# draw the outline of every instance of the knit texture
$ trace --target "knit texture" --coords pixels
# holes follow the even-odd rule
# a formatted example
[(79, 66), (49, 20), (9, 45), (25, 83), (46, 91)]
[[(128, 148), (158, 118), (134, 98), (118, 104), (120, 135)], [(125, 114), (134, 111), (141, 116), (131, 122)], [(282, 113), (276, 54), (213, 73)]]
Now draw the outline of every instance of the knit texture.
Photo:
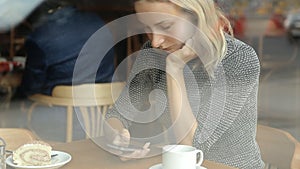
[[(214, 78), (210, 78), (204, 67), (198, 64), (199, 59), (195, 59), (189, 62), (184, 69), (184, 73), (186, 88), (190, 105), (195, 116), (198, 122), (198, 126), (195, 133), (193, 141), (193, 145), (203, 151), (205, 159), (244, 169), (260, 169), (264, 168), (264, 163), (261, 158), (259, 148), (255, 140), (256, 135), (257, 115), (257, 96), (260, 70), (260, 66), (258, 58), (253, 48), (238, 40), (226, 35), (227, 49), (225, 57), (215, 69)], [(147, 116), (151, 118), (159, 116), (154, 122), (159, 121), (167, 130), (172, 124), (170, 118), (168, 106), (165, 66), (165, 59), (167, 54), (151, 47), (151, 43), (147, 42), (139, 53), (130, 74), (126, 88), (129, 92), (122, 92), (115, 104), (106, 115), (107, 118), (115, 117), (121, 120), (125, 127), (135, 131), (132, 127), (137, 125), (142, 126), (147, 124), (133, 122), (135, 118), (139, 120), (139, 116)], [(154, 113), (137, 113), (149, 110), (151, 106), (155, 105)], [(149, 95), (155, 89), (159, 89), (162, 93)], [(153, 135), (159, 135), (160, 130), (154, 129)], [(162, 115), (152, 115), (158, 112), (162, 112)]]

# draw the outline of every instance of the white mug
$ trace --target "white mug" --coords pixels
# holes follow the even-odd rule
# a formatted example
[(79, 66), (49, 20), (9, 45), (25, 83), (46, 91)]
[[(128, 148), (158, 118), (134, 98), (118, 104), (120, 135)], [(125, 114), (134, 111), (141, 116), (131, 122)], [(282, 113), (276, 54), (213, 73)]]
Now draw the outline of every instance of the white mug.
[[(201, 165), (203, 161), (203, 153), (201, 150), (197, 149), (194, 147), (186, 145), (167, 145), (163, 147), (162, 162), (163, 169), (196, 169), (196, 167)], [(197, 154), (200, 154), (200, 156), (197, 163)]]

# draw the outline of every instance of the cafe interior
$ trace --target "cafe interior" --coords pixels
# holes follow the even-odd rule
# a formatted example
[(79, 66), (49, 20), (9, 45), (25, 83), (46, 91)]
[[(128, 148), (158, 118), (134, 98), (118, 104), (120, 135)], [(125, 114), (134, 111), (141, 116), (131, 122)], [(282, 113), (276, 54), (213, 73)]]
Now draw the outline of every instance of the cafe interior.
[[(40, 140), (49, 144), (56, 157), (51, 157), (57, 162), (51, 162), (50, 168), (75, 169), (79, 168), (96, 169), (102, 168), (127, 169), (158, 169), (163, 167), (156, 165), (162, 163), (163, 157), (161, 153), (154, 153), (146, 158), (140, 158), (132, 160), (122, 160), (116, 152), (112, 152), (95, 139), (103, 135), (104, 125), (103, 117), (107, 111), (118, 97), (124, 87), (137, 53), (148, 39), (147, 34), (137, 34), (130, 32), (131, 25), (127, 23), (115, 29), (128, 34), (112, 45), (113, 49), (111, 62), (107, 69), (113, 68), (114, 82), (103, 82), (76, 84), (63, 84), (54, 86), (49, 96), (45, 92), (30, 94), (21, 87), (24, 82), (24, 77), (28, 53), (37, 53), (41, 51), (29, 51), (25, 44), (31, 36), (37, 25), (33, 22), (40, 13), (54, 13), (60, 10), (60, 7), (50, 8), (39, 8), (43, 2), (39, 2), (18, 20), (7, 29), (0, 30), (0, 139), (0, 149), (5, 144), (4, 157), (7, 169), (19, 167), (10, 161), (12, 152), (21, 146), (36, 140)], [(253, 16), (246, 17), (246, 21), (242, 23), (242, 34), (237, 34), (237, 38), (252, 46), (258, 55), (261, 66), (259, 84), (257, 110), (257, 123), (256, 140), (259, 146), (262, 158), (266, 165), (265, 168), (291, 169), (300, 169), (300, 51), (300, 41), (296, 39), (291, 42), (287, 36), (286, 32), (271, 34), (273, 30), (270, 15), (258, 16)], [(133, 7), (128, 0), (113, 0), (107, 1), (85, 0), (79, 0), (75, 5), (80, 11), (93, 13), (100, 17), (104, 24), (116, 23), (126, 16), (129, 16), (135, 12)], [(205, 159), (204, 152), (204, 161), (197, 169), (232, 169), (235, 167)], [(76, 38), (71, 37), (66, 40), (58, 38), (60, 42), (54, 42), (57, 46), (71, 43), (72, 49), (76, 50), (76, 43), (69, 42)], [(79, 43), (82, 54), (92, 48), (82, 46), (87, 42), (90, 35)], [(79, 31), (86, 30), (75, 26), (71, 32), (77, 32), (78, 37), (83, 37), (85, 33)], [(57, 28), (58, 35), (63, 36), (69, 34)], [(157, 149), (157, 152), (161, 152), (161, 147), (150, 147), (150, 152)], [(153, 129), (143, 128), (143, 132), (148, 133)], [(47, 38), (40, 37), (41, 42)], [(93, 63), (87, 59), (83, 62)], [(159, 130), (154, 125), (154, 130)], [(139, 24), (134, 21), (135, 26)], [(79, 22), (78, 18), (74, 22)]]

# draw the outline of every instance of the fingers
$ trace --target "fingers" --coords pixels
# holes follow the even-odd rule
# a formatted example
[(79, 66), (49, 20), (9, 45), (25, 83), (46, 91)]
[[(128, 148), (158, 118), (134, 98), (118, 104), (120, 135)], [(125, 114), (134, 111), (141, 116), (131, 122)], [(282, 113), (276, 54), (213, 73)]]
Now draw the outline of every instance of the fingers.
[(137, 150), (129, 154), (122, 154), (120, 158), (122, 161), (127, 161), (133, 159), (142, 158), (146, 156), (150, 151), (150, 149), (139, 149), (141, 150)]
[(113, 141), (113, 144), (120, 146), (122, 146), (127, 147), (129, 145), (130, 141), (130, 134), (128, 130), (126, 129), (124, 129), (120, 132), (118, 132)]
[(170, 54), (168, 57), (169, 60), (174, 63), (177, 63), (178, 66), (182, 66), (197, 56), (196, 55), (194, 48), (194, 40), (191, 38), (186, 41), (184, 46), (180, 49)]
[(150, 147), (150, 142), (147, 142), (143, 147), (143, 149), (148, 149), (149, 145)]
[(189, 39), (185, 42), (185, 46), (192, 48), (192, 47), (194, 40), (193, 39)]
[(182, 52), (184, 56), (188, 56), (187, 57), (186, 61), (190, 61), (189, 60), (188, 58), (192, 58), (190, 59), (194, 58), (191, 56), (196, 56), (196, 54), (194, 48), (194, 40), (192, 39), (188, 39), (185, 44), (186, 45), (182, 48)]
[[(123, 154), (119, 152), (118, 155), (119, 155), (121, 160), (123, 161), (127, 161), (131, 159), (142, 158), (146, 156), (149, 152), (150, 151), (149, 146), (150, 146), (150, 142), (146, 142), (142, 148), (143, 149), (138, 149), (131, 153), (127, 154)], [(130, 142), (130, 134), (128, 130), (126, 129), (121, 130), (123, 131), (117, 132), (117, 133), (113, 141), (113, 144), (116, 145), (126, 147), (128, 147)]]
[(123, 129), (121, 132), (120, 137), (121, 135), (121, 138), (124, 142), (129, 144), (130, 140), (130, 134), (128, 130), (127, 129)]
[(147, 142), (143, 147), (142, 149), (139, 149), (131, 153), (127, 154), (122, 154), (120, 158), (123, 161), (127, 161), (131, 159), (143, 158), (144, 157), (150, 152), (149, 145), (150, 147), (150, 142)]

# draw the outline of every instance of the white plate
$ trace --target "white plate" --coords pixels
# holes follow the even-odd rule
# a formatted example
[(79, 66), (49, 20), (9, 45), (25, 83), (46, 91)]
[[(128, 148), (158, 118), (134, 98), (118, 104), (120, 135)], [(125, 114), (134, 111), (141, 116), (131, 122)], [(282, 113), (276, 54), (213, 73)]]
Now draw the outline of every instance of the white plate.
[[(157, 164), (150, 167), (149, 169), (163, 169), (161, 162), (160, 164)], [(208, 169), (202, 166), (196, 166), (196, 169)]]
[(12, 159), (12, 155), (7, 158), (6, 160), (6, 164), (16, 169), (57, 169), (61, 167), (70, 161), (72, 157), (71, 156), (71, 155), (65, 152), (57, 151), (52, 151), (51, 153), (52, 155), (57, 154), (55, 157), (52, 157), (50, 165), (40, 166), (22, 166), (16, 165), (14, 164)]

